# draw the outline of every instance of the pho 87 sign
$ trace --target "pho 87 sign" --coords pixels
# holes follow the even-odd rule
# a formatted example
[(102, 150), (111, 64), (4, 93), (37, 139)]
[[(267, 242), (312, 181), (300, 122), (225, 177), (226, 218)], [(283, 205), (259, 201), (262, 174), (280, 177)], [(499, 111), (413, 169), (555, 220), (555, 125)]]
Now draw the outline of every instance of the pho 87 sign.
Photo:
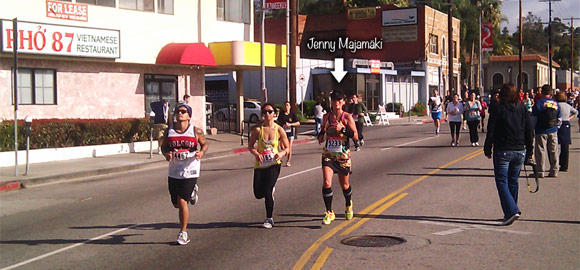
[[(25, 22), (18, 22), (18, 52), (23, 53), (53, 55), (106, 58), (120, 58), (120, 32), (117, 30), (111, 30), (57, 25)], [(1, 20), (1, 38), (2, 44), (1, 48), (2, 52), (13, 52), (13, 41), (14, 39), (13, 22), (8, 20)]]

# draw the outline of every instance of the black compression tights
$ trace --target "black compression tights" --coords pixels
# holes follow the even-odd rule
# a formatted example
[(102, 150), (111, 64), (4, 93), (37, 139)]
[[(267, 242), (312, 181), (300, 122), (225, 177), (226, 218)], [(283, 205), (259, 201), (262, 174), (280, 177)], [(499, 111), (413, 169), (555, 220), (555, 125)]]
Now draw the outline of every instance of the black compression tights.
[(274, 203), (273, 191), (279, 175), (280, 173), (281, 165), (274, 165), (264, 169), (254, 169), (254, 179), (253, 183), (254, 193), (256, 199), (265, 199), (265, 203), (267, 218), (272, 218), (273, 213)]

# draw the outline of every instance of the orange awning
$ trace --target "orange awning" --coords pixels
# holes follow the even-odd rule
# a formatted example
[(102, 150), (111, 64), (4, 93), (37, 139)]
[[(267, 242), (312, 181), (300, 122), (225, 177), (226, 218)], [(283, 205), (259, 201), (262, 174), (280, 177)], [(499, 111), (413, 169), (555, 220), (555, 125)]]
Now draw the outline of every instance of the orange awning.
[(213, 55), (209, 49), (202, 43), (171, 43), (164, 46), (159, 53), (156, 60), (156, 64), (166, 64), (210, 66), (216, 66), (216, 62)]

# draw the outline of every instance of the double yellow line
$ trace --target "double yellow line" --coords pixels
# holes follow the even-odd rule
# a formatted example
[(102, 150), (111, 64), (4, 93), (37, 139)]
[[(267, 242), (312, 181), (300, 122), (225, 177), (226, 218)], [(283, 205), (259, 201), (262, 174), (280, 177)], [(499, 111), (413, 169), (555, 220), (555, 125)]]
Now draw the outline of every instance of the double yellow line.
[[(409, 194), (407, 193), (401, 193), (404, 191), (443, 169), (456, 163), (463, 160), (469, 160), (483, 153), (482, 149), (477, 150), (477, 151), (470, 153), (448, 163), (443, 165), (416, 179), (395, 191), (380, 199), (359, 212), (358, 215), (363, 217), (356, 217), (351, 220), (344, 221), (329, 231), (313, 243), (302, 255), (296, 264), (294, 265), (293, 270), (298, 270), (303, 269), (306, 264), (322, 244), (327, 240), (352, 223), (355, 224), (342, 232), (339, 236), (346, 236), (358, 228), (369, 220), (385, 211), (390, 207)], [(321, 253), (313, 265), (311, 269), (320, 269), (333, 250), (332, 248), (326, 247)]]

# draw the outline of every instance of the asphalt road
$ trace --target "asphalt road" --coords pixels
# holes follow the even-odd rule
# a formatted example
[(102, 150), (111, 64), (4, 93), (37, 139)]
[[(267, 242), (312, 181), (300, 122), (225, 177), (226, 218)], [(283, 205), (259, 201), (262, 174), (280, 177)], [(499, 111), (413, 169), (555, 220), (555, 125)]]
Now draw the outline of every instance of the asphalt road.
[[(580, 137), (574, 122), (570, 171), (555, 178), (542, 179), (538, 194), (528, 194), (525, 178), (521, 178), (519, 204), (523, 216), (510, 227), (498, 226), (502, 214), (494, 181), (491, 161), (483, 156), (481, 147), (449, 147), (450, 140), (446, 124), (440, 136), (434, 137), (432, 125), (415, 125), (366, 128), (364, 150), (353, 153), (353, 171), (352, 180), (355, 220), (344, 221), (344, 199), (335, 176), (333, 205), (338, 219), (328, 226), (321, 225), (324, 208), (321, 192), (320, 146), (316, 143), (297, 145), (291, 167), (283, 167), (276, 189), (275, 228), (268, 230), (260, 227), (265, 217), (264, 201), (254, 199), (252, 190), (253, 160), (249, 153), (203, 161), (198, 204), (190, 208), (189, 234), (193, 241), (186, 246), (176, 245), (175, 241), (179, 228), (177, 210), (172, 207), (167, 189), (166, 167), (111, 175), (14, 191), (0, 194), (0, 269), (345, 269), (580, 269), (580, 204), (579, 183)], [(390, 236), (405, 239), (404, 243), (388, 247), (358, 247), (342, 244), (341, 240), (357, 236)], [(468, 144), (468, 133), (462, 133), (463, 146)]]

